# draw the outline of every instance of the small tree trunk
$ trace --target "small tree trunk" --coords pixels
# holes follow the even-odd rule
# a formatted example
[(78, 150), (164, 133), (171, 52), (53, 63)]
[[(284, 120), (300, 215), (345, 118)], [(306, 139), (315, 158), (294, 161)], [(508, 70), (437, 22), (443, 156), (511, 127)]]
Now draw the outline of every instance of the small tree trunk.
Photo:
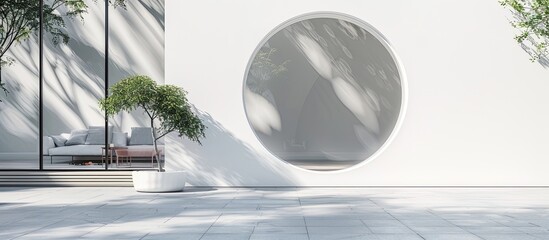
[[(1, 57), (0, 60), (0, 88), (1, 88), (0, 90), (5, 90), (4, 87), (2, 80), (2, 72)], [(1, 98), (0, 97), (0, 102), (2, 102)]]
[[(0, 62), (0, 91), (4, 93), (5, 97), (6, 95), (7, 97), (8, 91), (5, 87), (5, 83), (2, 80), (2, 69), (1, 60)], [(2, 97), (0, 95), (0, 103), (4, 102), (2, 101)]]
[(153, 142), (155, 154), (157, 160), (158, 166), (158, 170), (159, 172), (163, 172), (164, 171), (161, 165), (160, 152), (159, 154), (157, 143), (156, 135), (156, 131), (154, 125), (154, 121), (155, 120), (151, 119), (151, 133), (153, 138)]

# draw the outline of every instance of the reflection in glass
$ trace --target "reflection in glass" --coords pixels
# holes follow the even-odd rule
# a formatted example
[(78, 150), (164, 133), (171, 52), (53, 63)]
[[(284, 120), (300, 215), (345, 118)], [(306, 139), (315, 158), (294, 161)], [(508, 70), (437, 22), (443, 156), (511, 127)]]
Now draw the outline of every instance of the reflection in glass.
[[(43, 75), (43, 136), (39, 136), (39, 37), (39, 1), (30, 1), (15, 6), (12, 1), (2, 1), (0, 9), (3, 14), (0, 18), (0, 44), (1, 56), (0, 81), (10, 93), (5, 95), (0, 86), (0, 169), (39, 169), (39, 157), (41, 153), (45, 169), (72, 169), (101, 170), (105, 169), (103, 154), (105, 144), (104, 113), (99, 109), (97, 100), (105, 96), (105, 17), (104, 1), (84, 0), (83, 4), (70, 1), (44, 0), (43, 11), (45, 20), (43, 48), (44, 52)], [(109, 68), (109, 85), (131, 74), (146, 74), (160, 82), (164, 82), (164, 0), (141, 0), (135, 1), (110, 1)], [(108, 142), (116, 146), (130, 145), (137, 137), (131, 136), (134, 127), (149, 125), (141, 111), (111, 119), (108, 131)], [(151, 161), (146, 150), (152, 146), (152, 142), (132, 147), (137, 149), (132, 152), (133, 168), (151, 168)], [(15, 36), (12, 26), (17, 26), (23, 24), (22, 41), (11, 44), (8, 36)], [(112, 163), (108, 168), (128, 167)], [(39, 146), (42, 138), (44, 151), (39, 154)], [(117, 159), (115, 154), (109, 159)]]
[[(122, 8), (110, 9), (109, 16), (109, 87), (123, 79), (133, 75), (147, 75), (160, 84), (164, 84), (164, 28), (165, 4), (164, 0), (141, 0), (139, 1), (126, 1), (126, 9)], [(156, 167), (157, 161), (151, 161), (151, 154), (154, 148), (150, 133), (150, 119), (140, 107), (130, 113), (122, 112), (108, 120), (113, 127), (114, 163), (109, 166), (109, 170), (127, 168), (147, 168)], [(146, 139), (140, 139), (136, 131), (144, 129)], [(163, 155), (164, 141), (159, 141), (159, 152)]]
[[(72, 10), (63, 5), (55, 10), (62, 17), (66, 25), (63, 30), (70, 39), (66, 44), (57, 44), (49, 40), (54, 37), (49, 32), (45, 32), (43, 49), (44, 53), (43, 74), (43, 95), (44, 169), (80, 169), (84, 170), (99, 169), (104, 169), (101, 159), (102, 149), (105, 145), (104, 113), (98, 107), (98, 100), (104, 96), (105, 86), (104, 50), (105, 46), (104, 4), (91, 0), (84, 1), (88, 7), (80, 20), (68, 17), (66, 12)], [(53, 5), (55, 0), (46, 0), (45, 5)]]
[(293, 23), (276, 32), (256, 51), (247, 73), (244, 91), (244, 102), (249, 123), (260, 140), (273, 154), (289, 163), (309, 170), (338, 170), (352, 166), (372, 156), (387, 140), (395, 127), (400, 113), (402, 98), (402, 90), (399, 70), (391, 52), (378, 37), (357, 21), (324, 17), (311, 18)]
[[(39, 85), (38, 67), (39, 63), (39, 50), (38, 37), (33, 34), (36, 28), (31, 28), (32, 33), (27, 38), (23, 37), (18, 40), (11, 42), (14, 36), (24, 33), (33, 23), (38, 21), (38, 1), (27, 1), (28, 5), (22, 6), (22, 4), (12, 5), (13, 1), (1, 1), (0, 6), (0, 51), (8, 50), (0, 57), (0, 81), (9, 92), (5, 93), (0, 86), (0, 169), (31, 169), (35, 170), (39, 168), (39, 103), (38, 99)], [(33, 22), (26, 25), (22, 24), (23, 20)], [(22, 28), (17, 28), (17, 26), (25, 26)], [(18, 29), (22, 31), (12, 31)]]

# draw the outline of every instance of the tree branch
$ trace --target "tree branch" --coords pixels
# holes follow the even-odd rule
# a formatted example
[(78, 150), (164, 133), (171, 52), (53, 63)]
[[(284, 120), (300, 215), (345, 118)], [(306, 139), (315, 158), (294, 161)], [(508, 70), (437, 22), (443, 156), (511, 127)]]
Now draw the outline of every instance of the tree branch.
[(161, 134), (160, 135), (160, 136), (155, 139), (158, 140), (168, 134), (176, 130), (172, 128), (173, 129), (167, 130)]

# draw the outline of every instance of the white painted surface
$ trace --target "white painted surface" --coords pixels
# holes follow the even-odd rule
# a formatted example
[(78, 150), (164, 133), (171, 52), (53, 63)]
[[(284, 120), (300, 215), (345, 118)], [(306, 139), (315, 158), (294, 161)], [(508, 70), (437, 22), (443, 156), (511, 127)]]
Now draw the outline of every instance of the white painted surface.
[[(294, 185), (307, 186), (328, 185), (333, 186), (450, 185), (549, 185), (548, 136), (549, 72), (540, 65), (529, 61), (529, 56), (513, 41), (514, 31), (508, 22), (509, 13), (495, 1), (357, 1), (293, 1), (285, 0), (274, 2), (243, 0), (236, 1), (222, 0), (184, 1), (168, 0), (166, 6), (166, 82), (183, 86), (189, 93), (189, 98), (203, 114), (208, 123), (207, 137), (201, 146), (171, 137), (167, 155), (168, 168), (189, 170), (189, 183), (196, 185)], [(409, 93), (407, 113), (402, 127), (391, 145), (376, 160), (355, 169), (331, 173), (318, 173), (305, 171), (286, 164), (268, 153), (255, 137), (245, 117), (242, 99), (242, 86), (246, 66), (252, 53), (264, 36), (279, 24), (297, 15), (316, 11), (334, 11), (353, 15), (371, 24), (386, 36), (400, 58), (407, 74)]]
[[(547, 125), (549, 96), (545, 93), (549, 86), (548, 71), (538, 64), (530, 63), (527, 55), (512, 39), (514, 33), (507, 20), (509, 14), (495, 1), (387, 1), (371, 2), (351, 0), (343, 2), (329, 1), (280, 1), (270, 5), (260, 1), (245, 0), (233, 1), (184, 1), (168, 0), (167, 4), (166, 75), (167, 82), (179, 84), (188, 90), (190, 99), (211, 123), (203, 147), (191, 143), (171, 144), (168, 159), (168, 167), (189, 169), (192, 184), (203, 185), (549, 185), (548, 162), (549, 129)], [(372, 162), (353, 170), (333, 173), (317, 173), (304, 171), (285, 164), (269, 154), (254, 136), (245, 118), (242, 101), (242, 84), (245, 68), (253, 51), (268, 32), (284, 21), (298, 15), (316, 11), (335, 11), (352, 15), (370, 23), (385, 35), (402, 61), (408, 76), (409, 94), (407, 114), (401, 130), (387, 150)], [(10, 114), (19, 109), (30, 114), (35, 113), (36, 81), (25, 83), (21, 91), (33, 100), (24, 100), (22, 107), (3, 105), (2, 110), (8, 118), (3, 117), (2, 126), (17, 131), (18, 136), (29, 140), (21, 144), (6, 135), (16, 133), (7, 131), (3, 139), (3, 153), (18, 146), (28, 146), (36, 141), (37, 125), (35, 119)], [(112, 55), (115, 61), (124, 61), (137, 58), (150, 60), (150, 53), (137, 50), (140, 39), (128, 38), (133, 44), (126, 44), (132, 56), (127, 59), (113, 49)], [(24, 70), (24, 64), (17, 64), (5, 76), (15, 75), (36, 80), (36, 70)], [(27, 49), (31, 56), (37, 56), (35, 43), (28, 43), (13, 50), (19, 53)], [(147, 72), (152, 65), (132, 63), (120, 65)], [(18, 61), (32, 63), (36, 59), (30, 58)]]

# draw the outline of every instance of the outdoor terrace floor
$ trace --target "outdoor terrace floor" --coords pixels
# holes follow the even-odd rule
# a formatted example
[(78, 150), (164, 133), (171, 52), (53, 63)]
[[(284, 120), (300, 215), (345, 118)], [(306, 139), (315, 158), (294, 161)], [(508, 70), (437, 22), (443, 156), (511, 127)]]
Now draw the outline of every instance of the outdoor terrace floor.
[(187, 188), (185, 192), (160, 194), (137, 193), (131, 188), (104, 188), (82, 187), (52, 188), (5, 188), (0, 188), (0, 239), (225, 239), (404, 239), (495, 239), (500, 240), (549, 239), (549, 188), (211, 188)]

